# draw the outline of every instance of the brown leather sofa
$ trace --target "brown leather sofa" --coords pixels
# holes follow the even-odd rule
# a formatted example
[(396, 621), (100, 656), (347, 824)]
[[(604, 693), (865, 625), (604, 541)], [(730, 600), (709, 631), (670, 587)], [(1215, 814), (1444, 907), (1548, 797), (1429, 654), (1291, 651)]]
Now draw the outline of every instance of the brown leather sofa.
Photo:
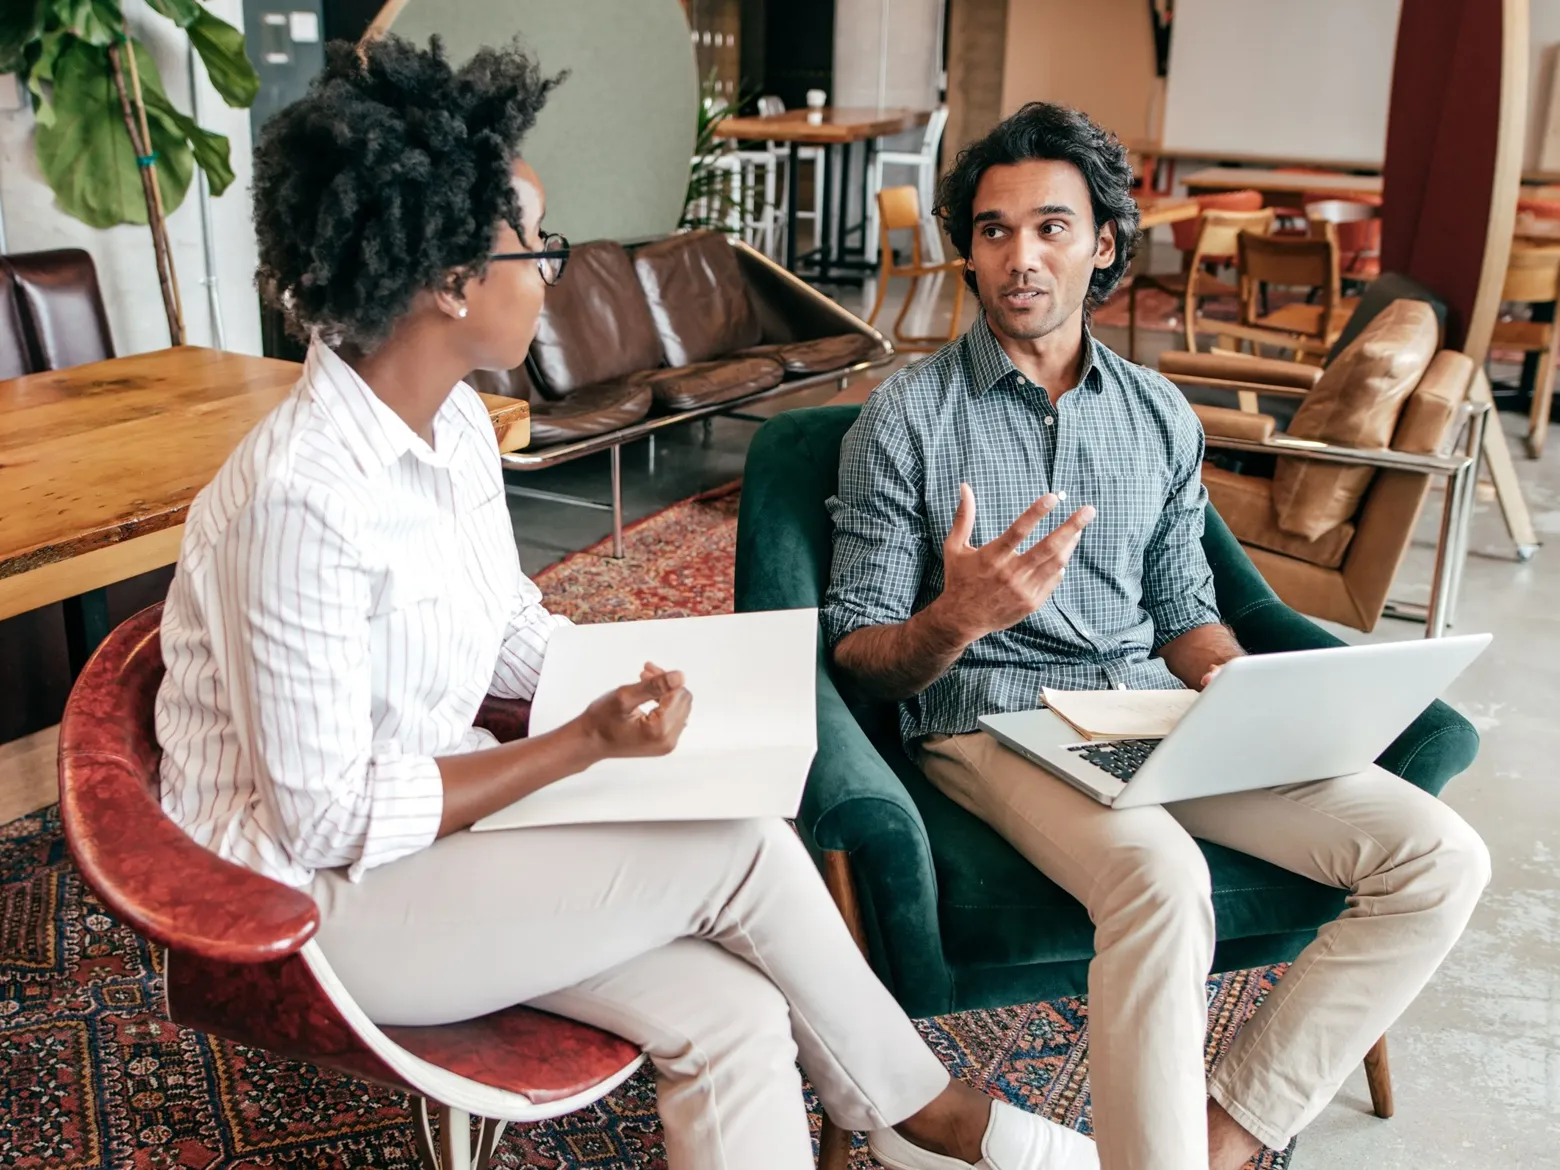
[(1285, 432), (1269, 414), (1194, 403), (1211, 452), (1202, 474), (1211, 501), (1282, 601), (1301, 612), (1369, 632), (1386, 609), (1389, 589), (1409, 545), (1433, 476), (1448, 479), (1431, 623), (1437, 628), (1450, 618), (1472, 496), (1473, 460), (1452, 450), (1471, 416), (1468, 391), (1479, 371), (1466, 354), (1438, 349), (1439, 331), (1431, 305), (1404, 299), (1385, 307), (1324, 370), (1228, 353), (1162, 355), (1161, 370), (1180, 385), (1210, 386), (1247, 395), (1288, 395), (1301, 402)]
[[(754, 402), (831, 382), (842, 385), (853, 375), (893, 357), (893, 348), (879, 333), (753, 249), (715, 230), (674, 235), (630, 247), (606, 239), (575, 246), (561, 282), (549, 289), (535, 340), (524, 365), (502, 373), (474, 372), (468, 380), (481, 391), (525, 398), (531, 403), (531, 445), (503, 458), (507, 469), (522, 471), (548, 467), (603, 450), (611, 452), (615, 553), (621, 556), (620, 447), (667, 426), (739, 410)], [(547, 493), (554, 501), (595, 504)]]

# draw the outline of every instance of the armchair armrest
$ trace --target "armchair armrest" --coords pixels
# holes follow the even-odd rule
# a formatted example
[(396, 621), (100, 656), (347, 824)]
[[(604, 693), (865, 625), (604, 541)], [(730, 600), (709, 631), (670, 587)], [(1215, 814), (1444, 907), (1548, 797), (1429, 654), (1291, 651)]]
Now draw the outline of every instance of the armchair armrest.
[(1159, 371), (1172, 381), (1217, 386), (1240, 383), (1242, 388), (1258, 389), (1262, 392), (1309, 391), (1324, 372), (1321, 368), (1300, 363), (1227, 352), (1201, 352), (1167, 351), (1160, 355)]
[(891, 989), (911, 989), (935, 1002), (948, 1002), (950, 976), (941, 950), (937, 906), (937, 882), (926, 825), (900, 778), (863, 729), (839, 693), (826, 667), (820, 661), (817, 684), (818, 753), (813, 759), (796, 824), (812, 851), (848, 853), (873, 966)]
[(1273, 435), (1277, 421), (1270, 415), (1193, 403), (1192, 408), (1202, 425), (1205, 434), (1210, 444), (1221, 438), (1232, 438), (1263, 442)]
[(1215, 448), (1268, 454), (1338, 464), (1415, 472), (1440, 476), (1450, 475), (1466, 467), (1471, 457), (1464, 454), (1446, 456), (1408, 453), (1387, 449), (1361, 449), (1275, 435), (1264, 441), (1208, 434), (1207, 445)]
[(317, 930), (319, 910), (308, 894), (223, 859), (197, 843), (163, 813), (128, 760), (108, 751), (62, 750), (60, 812), (73, 857), (85, 880), (112, 913), (138, 933), (165, 946), (223, 962), (254, 963), (280, 959), (300, 949)]

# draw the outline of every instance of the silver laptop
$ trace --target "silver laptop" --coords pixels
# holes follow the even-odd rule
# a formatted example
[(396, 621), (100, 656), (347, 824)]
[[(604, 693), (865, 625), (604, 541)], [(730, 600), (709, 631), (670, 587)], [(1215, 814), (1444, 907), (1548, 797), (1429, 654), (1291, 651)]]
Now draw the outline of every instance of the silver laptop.
[(983, 716), (978, 725), (1006, 745), (1103, 803), (1115, 807), (1134, 807), (1340, 776), (1363, 770), (1487, 647), (1492, 635), (1473, 635), (1246, 656), (1228, 662), (1164, 739), (1079, 742), (1078, 733), (1051, 711), (1043, 709)]

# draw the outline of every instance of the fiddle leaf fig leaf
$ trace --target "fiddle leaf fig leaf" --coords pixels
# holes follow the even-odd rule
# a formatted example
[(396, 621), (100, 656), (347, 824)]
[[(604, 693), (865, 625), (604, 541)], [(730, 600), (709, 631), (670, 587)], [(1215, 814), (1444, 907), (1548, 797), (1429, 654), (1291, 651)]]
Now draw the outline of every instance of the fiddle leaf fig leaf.
[(123, 14), (116, 0), (52, 0), (53, 11), (61, 26), (89, 45), (105, 48), (121, 39), (123, 32)]
[[(52, 124), (36, 129), (36, 150), (40, 168), (63, 210), (93, 227), (109, 227), (120, 223), (147, 224), (147, 209), (135, 155), (105, 49), (75, 38), (59, 55), (54, 71), (53, 104), (57, 115)], [(182, 201), (193, 175), (194, 157), (188, 140), (160, 114), (153, 117), (148, 99), (149, 125), (164, 208), (170, 214)], [(149, 100), (153, 91), (166, 103), (156, 65), (143, 47), (132, 41), (143, 90)]]
[(202, 8), (197, 16), (187, 27), (188, 36), (204, 64), (215, 88), (230, 107), (247, 108), (252, 105), (259, 88), (259, 78), (245, 51), (243, 33)]
[(187, 28), (204, 10), (197, 0), (148, 0), (148, 4), (155, 11), (171, 20), (181, 28)]

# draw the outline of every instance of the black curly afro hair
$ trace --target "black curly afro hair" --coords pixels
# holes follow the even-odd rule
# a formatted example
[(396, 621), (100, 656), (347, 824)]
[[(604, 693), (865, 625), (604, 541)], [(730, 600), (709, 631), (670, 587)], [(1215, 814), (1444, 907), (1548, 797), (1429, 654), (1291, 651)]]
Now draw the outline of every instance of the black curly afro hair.
[(444, 287), (453, 269), (459, 282), (484, 270), (495, 226), (502, 219), (518, 229), (522, 217), (510, 170), (522, 140), (562, 75), (547, 78), (519, 44), (481, 50), (458, 70), (451, 67), (436, 36), (425, 50), (402, 38), (388, 36), (359, 49), (349, 42), (335, 42), (327, 47), (327, 65), (303, 97), (267, 122), (255, 152), (254, 216), (259, 248), (258, 284), (265, 299), (283, 310), (290, 329), (305, 340), (317, 330), (328, 342), (372, 350), (420, 292)]

